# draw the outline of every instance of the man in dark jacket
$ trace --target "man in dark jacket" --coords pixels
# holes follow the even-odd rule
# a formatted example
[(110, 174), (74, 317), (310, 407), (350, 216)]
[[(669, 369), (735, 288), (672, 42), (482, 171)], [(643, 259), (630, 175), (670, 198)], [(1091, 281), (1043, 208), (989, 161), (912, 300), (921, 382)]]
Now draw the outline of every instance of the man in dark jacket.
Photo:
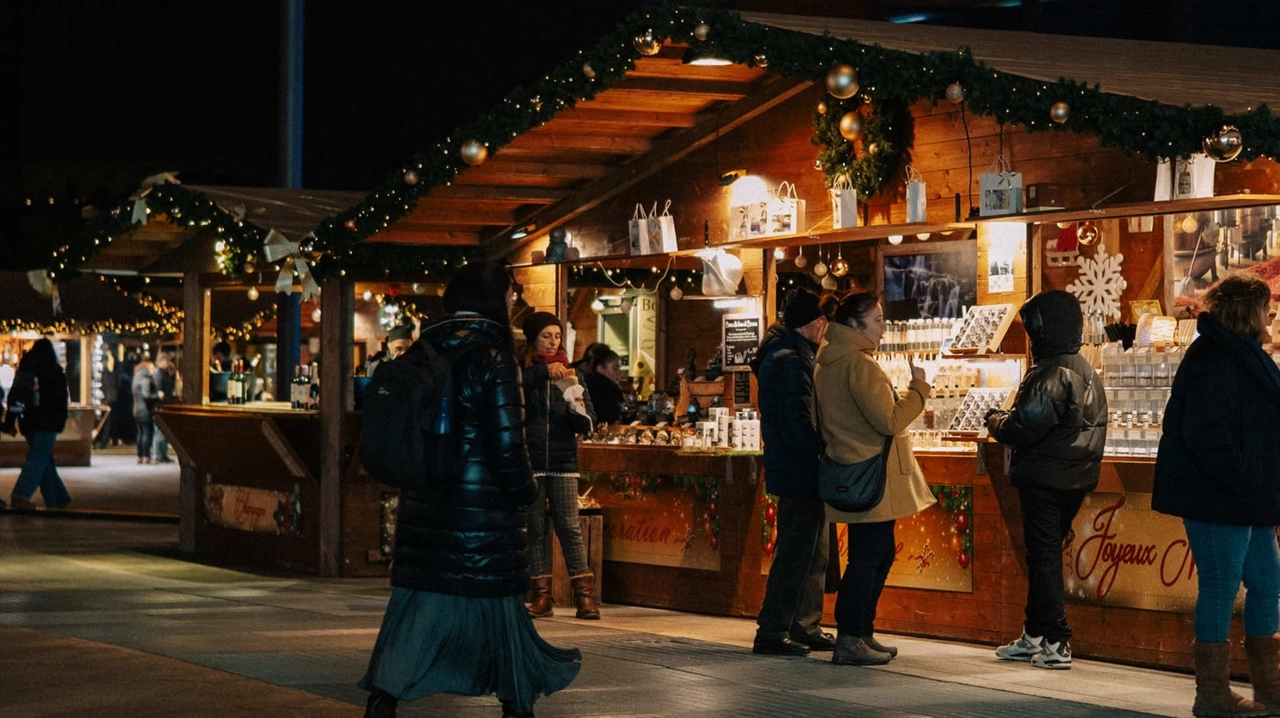
[(1012, 409), (988, 411), (985, 425), (993, 438), (1012, 449), (1010, 472), (1012, 483), (1019, 490), (1028, 568), (1028, 595), (1023, 636), (996, 651), (1000, 659), (1027, 661), (1040, 668), (1069, 669), (1072, 661), (1068, 639), (1072, 634), (1066, 619), (1063, 595), (1062, 544), (1087, 493), (1097, 486), (1105, 443), (1108, 417), (1105, 389), (1091, 364), (1078, 354), (1082, 343), (1083, 315), (1077, 298), (1064, 290), (1039, 292), (1024, 304), (1020, 313), (1031, 346), (1032, 364), (1018, 390)]
[(828, 326), (817, 295), (800, 288), (787, 303), (782, 324), (774, 324), (764, 336), (751, 368), (758, 378), (766, 486), (769, 493), (778, 496), (773, 561), (757, 623), (753, 653), (771, 655), (804, 655), (813, 650), (833, 651), (836, 639), (819, 628), (823, 607), (823, 588), (828, 561), (828, 534), (824, 503), (817, 496), (817, 476), (821, 444), (814, 423), (813, 374), (816, 350)]

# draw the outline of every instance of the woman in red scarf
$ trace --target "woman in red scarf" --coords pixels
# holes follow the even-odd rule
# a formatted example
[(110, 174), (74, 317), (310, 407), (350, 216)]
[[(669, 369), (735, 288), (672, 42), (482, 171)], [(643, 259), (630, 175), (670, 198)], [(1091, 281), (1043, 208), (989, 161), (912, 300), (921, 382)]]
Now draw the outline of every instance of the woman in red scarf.
[(526, 442), (540, 495), (530, 507), (528, 528), (529, 548), (528, 554), (532, 599), (529, 611), (535, 617), (551, 616), (553, 612), (551, 592), (551, 551), (544, 507), (549, 505), (552, 525), (560, 542), (573, 589), (577, 618), (598, 619), (600, 614), (595, 601), (595, 577), (589, 570), (586, 551), (578, 519), (578, 479), (577, 436), (590, 433), (594, 420), (593, 407), (575, 370), (571, 368), (562, 344), (562, 326), (554, 314), (537, 311), (524, 320), (522, 328), (529, 348), (523, 380), (526, 412)]

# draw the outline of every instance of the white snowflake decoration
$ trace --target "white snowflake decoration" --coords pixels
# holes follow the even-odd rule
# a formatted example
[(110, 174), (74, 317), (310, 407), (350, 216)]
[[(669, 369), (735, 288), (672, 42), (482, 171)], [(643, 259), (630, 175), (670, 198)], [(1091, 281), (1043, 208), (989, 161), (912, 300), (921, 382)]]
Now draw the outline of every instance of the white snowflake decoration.
[(1121, 274), (1122, 254), (1108, 256), (1104, 246), (1099, 246), (1093, 258), (1079, 257), (1075, 261), (1080, 267), (1080, 273), (1077, 279), (1065, 288), (1079, 299), (1085, 312), (1100, 312), (1108, 318), (1119, 318), (1121, 313), (1120, 296), (1128, 284)]

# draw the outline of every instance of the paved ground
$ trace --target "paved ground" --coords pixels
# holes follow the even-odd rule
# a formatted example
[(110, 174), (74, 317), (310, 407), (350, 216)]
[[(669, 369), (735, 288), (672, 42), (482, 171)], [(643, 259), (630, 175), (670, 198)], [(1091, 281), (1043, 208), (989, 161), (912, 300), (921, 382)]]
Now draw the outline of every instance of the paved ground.
[[(155, 505), (176, 505), (176, 472), (171, 465), (138, 466), (129, 458), (95, 457), (95, 468), (63, 471), (80, 513), (74, 518), (44, 511), (0, 514), (0, 712), (5, 718), (72, 716), (312, 717), (360, 716), (364, 695), (358, 686), (389, 592), (384, 579), (332, 579), (247, 572), (188, 561), (176, 555), (177, 523), (153, 516)], [(1194, 690), (1191, 676), (1079, 660), (1071, 671), (1047, 671), (995, 660), (990, 647), (882, 635), (902, 652), (889, 666), (870, 668), (835, 667), (819, 657), (790, 659), (751, 656), (753, 622), (606, 604), (601, 622), (583, 622), (567, 616), (538, 620), (538, 628), (551, 643), (583, 650), (583, 671), (573, 686), (537, 704), (539, 718), (562, 716), (694, 717), (799, 715), (804, 716), (1188, 716)], [(401, 717), (445, 715), (465, 718), (500, 715), (495, 699), (439, 695), (401, 707)], [(0, 470), (0, 492), (7, 496), (17, 471)], [(112, 505), (143, 512), (142, 516), (91, 512)]]

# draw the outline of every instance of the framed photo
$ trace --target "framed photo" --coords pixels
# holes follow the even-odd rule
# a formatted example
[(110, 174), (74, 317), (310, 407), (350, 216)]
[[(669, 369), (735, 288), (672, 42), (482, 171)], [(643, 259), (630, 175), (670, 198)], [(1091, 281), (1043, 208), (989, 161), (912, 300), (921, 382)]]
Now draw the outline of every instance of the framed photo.
[(966, 307), (977, 305), (977, 240), (966, 240), (924, 245), (886, 248), (883, 262), (882, 297), (886, 321), (935, 318), (958, 318), (963, 316)]

